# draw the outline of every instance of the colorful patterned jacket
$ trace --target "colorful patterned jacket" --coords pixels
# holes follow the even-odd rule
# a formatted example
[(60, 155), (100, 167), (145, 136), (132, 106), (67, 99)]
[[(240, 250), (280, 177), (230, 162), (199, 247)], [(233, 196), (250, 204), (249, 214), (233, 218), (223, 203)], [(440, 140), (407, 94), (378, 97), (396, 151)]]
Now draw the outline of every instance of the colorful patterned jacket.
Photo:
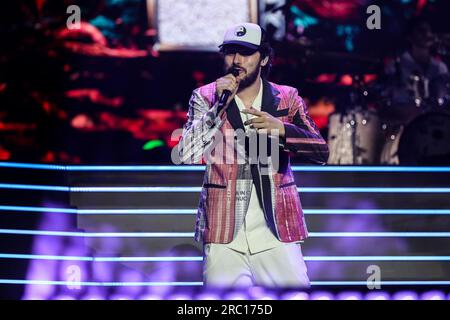
[[(185, 163), (207, 163), (198, 208), (196, 225), (195, 240), (207, 243), (229, 243), (234, 239), (245, 219), (253, 184), (254, 185), (269, 228), (280, 241), (287, 242), (299, 241), (305, 239), (308, 233), (297, 188), (290, 165), (290, 152), (308, 162), (322, 165), (326, 163), (328, 158), (328, 147), (308, 113), (306, 105), (295, 88), (279, 85), (263, 80), (263, 93), (261, 109), (284, 122), (286, 136), (276, 140), (270, 135), (254, 134), (259, 137), (256, 143), (248, 137), (239, 136), (238, 132), (243, 132), (244, 128), (239, 109), (233, 100), (221, 117), (217, 116), (218, 107), (215, 82), (194, 90), (189, 103), (188, 119), (183, 128), (182, 136), (176, 148), (179, 161)], [(264, 161), (259, 158), (262, 153), (258, 148), (257, 160), (249, 156), (254, 145), (260, 143), (259, 139), (266, 139), (268, 152)], [(220, 143), (223, 149), (233, 151), (217, 152)], [(276, 160), (271, 150), (277, 150)], [(243, 162), (239, 156), (243, 154), (242, 149), (245, 153)], [(206, 154), (210, 155), (209, 160), (205, 160)], [(276, 143), (275, 149), (271, 147)]]

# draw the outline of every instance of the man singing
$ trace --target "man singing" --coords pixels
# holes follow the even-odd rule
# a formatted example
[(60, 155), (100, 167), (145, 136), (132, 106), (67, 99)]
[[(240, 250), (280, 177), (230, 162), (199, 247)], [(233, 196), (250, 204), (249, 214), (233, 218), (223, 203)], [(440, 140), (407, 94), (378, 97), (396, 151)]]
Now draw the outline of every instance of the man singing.
[[(194, 90), (189, 103), (188, 120), (184, 127), (181, 139), (176, 150), (181, 162), (188, 163), (197, 163), (205, 158), (205, 151), (212, 146), (225, 146), (227, 152), (221, 153), (214, 147), (206, 164), (206, 169), (198, 208), (195, 239), (204, 243), (204, 283), (209, 286), (230, 287), (245, 287), (255, 285), (269, 287), (309, 287), (309, 282), (300, 244), (308, 234), (296, 185), (290, 165), (290, 152), (305, 162), (324, 165), (328, 158), (328, 147), (308, 113), (305, 104), (295, 88), (271, 83), (266, 80), (271, 65), (272, 51), (263, 28), (256, 24), (242, 23), (227, 30), (219, 50), (223, 54), (226, 75), (209, 84)], [(227, 90), (229, 95), (228, 100), (224, 94)], [(268, 151), (260, 146), (266, 144)]]

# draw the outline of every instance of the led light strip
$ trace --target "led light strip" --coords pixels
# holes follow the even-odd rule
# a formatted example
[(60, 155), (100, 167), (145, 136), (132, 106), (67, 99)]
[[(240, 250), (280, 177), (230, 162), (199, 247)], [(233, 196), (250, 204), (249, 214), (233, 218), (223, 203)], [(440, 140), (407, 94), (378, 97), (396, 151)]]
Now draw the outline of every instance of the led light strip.
[[(0, 189), (15, 189), (28, 190), (51, 191), (74, 192), (144, 192), (148, 193), (155, 192), (163, 192), (167, 193), (178, 192), (201, 192), (202, 187), (120, 187), (70, 187), (58, 186), (40, 185), (18, 184), (0, 184)], [(303, 193), (450, 193), (450, 187), (431, 187), (427, 188), (421, 187), (297, 187), (297, 191)]]
[(182, 262), (203, 261), (203, 258), (201, 256), (195, 257), (98, 257), (76, 256), (45, 255), (23, 254), (0, 254), (0, 258), (7, 259), (17, 259), (40, 260), (51, 260), (74, 261), (104, 262)]
[[(43, 255), (25, 254), (0, 254), (0, 259), (17, 259), (40, 260), (52, 260), (75, 261), (104, 262), (186, 262), (203, 261), (203, 257), (199, 256), (185, 257), (98, 257), (76, 256)], [(406, 261), (410, 262), (415, 261), (450, 261), (450, 256), (304, 256), (304, 261)]]
[[(72, 286), (76, 285), (83, 286), (154, 286), (202, 286), (204, 282), (81, 282), (59, 281), (37, 280), (27, 280), (5, 279), (0, 279), (0, 284), (16, 284), (39, 285), (57, 285)], [(450, 281), (381, 281), (377, 282), (359, 281), (311, 281), (311, 286), (366, 286), (369, 284), (375, 286), (377, 285), (384, 286), (394, 285), (399, 286), (403, 285), (410, 286), (424, 285), (428, 286), (435, 285), (450, 285)]]
[(450, 285), (450, 281), (381, 281), (377, 282), (365, 281), (311, 281), (312, 286), (316, 285), (321, 286), (339, 286), (344, 285), (344, 286), (348, 285), (350, 286), (354, 285), (359, 286), (359, 285), (363, 286), (367, 286), (369, 284), (374, 286), (378, 285), (383, 286), (395, 285), (396, 286), (409, 285), (407, 286), (425, 285), (429, 286), (436, 285)]
[(450, 261), (450, 256), (306, 256), (303, 258), (307, 261), (406, 261), (410, 262), (417, 261)]
[[(79, 171), (165, 171), (179, 171), (183, 172), (198, 171), (205, 171), (205, 165), (138, 165), (132, 166), (128, 165), (118, 166), (106, 166), (100, 165), (96, 166), (88, 165), (62, 165), (40, 164), (5, 162), (0, 162), (0, 167), (7, 168), (29, 169), (46, 170)], [(427, 166), (421, 167), (389, 166), (292, 166), (292, 170), (306, 172), (310, 171), (315, 172), (450, 172), (450, 167), (433, 167)]]
[[(194, 232), (82, 232), (60, 231), (34, 230), (8, 229), (0, 229), (0, 234), (29, 235), (52, 236), (66, 236), (75, 237), (98, 238), (102, 237), (109, 238), (135, 237), (138, 238), (175, 238), (194, 237)], [(317, 238), (328, 237), (369, 237), (373, 238), (384, 237), (434, 237), (445, 238), (450, 237), (450, 232), (310, 232), (308, 236)]]
[(20, 184), (12, 184), (0, 183), (0, 189), (6, 189), (27, 190), (48, 191), (71, 192), (70, 191), (70, 187), (60, 186), (40, 185)]
[(450, 237), (450, 232), (310, 232), (309, 235), (311, 237), (372, 237), (376, 238), (379, 237)]
[(204, 284), (201, 282), (81, 282), (59, 281), (35, 280), (26, 280), (4, 279), (0, 279), (0, 284), (18, 284), (41, 285), (59, 285), (72, 286), (76, 285), (83, 286), (200, 286)]
[(9, 206), (1, 205), (0, 207), (0, 211), (8, 211), (29, 212), (50, 213), (55, 213), (74, 214), (78, 214), (79, 209), (63, 208), (42, 207), (28, 206)]
[(125, 238), (129, 237), (148, 238), (178, 238), (193, 237), (195, 233), (191, 232), (82, 232), (60, 231), (32, 230), (6, 229), (0, 229), (0, 234), (28, 235), (45, 236), (64, 236), (75, 237), (98, 238)]
[[(82, 209), (60, 208), (44, 207), (22, 206), (4, 206), (0, 205), (0, 211), (40, 212), (49, 213), (60, 213), (86, 215), (153, 215), (194, 215), (197, 213), (197, 209)], [(303, 209), (303, 213), (310, 215), (364, 215), (368, 214), (381, 215), (450, 215), (450, 209)]]
[(304, 209), (303, 212), (310, 215), (336, 215), (334, 214), (343, 215), (364, 215), (368, 214), (381, 215), (450, 215), (450, 209)]
[(46, 170), (57, 170), (62, 171), (67, 170), (67, 166), (61, 165), (41, 164), (20, 163), (12, 162), (0, 162), (0, 168), (6, 168), (25, 169)]

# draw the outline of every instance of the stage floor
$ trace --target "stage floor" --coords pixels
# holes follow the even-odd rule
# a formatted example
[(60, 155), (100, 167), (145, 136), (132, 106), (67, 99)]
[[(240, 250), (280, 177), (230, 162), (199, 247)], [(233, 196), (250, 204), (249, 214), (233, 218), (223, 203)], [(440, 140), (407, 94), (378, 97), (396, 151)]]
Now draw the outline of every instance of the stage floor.
[[(195, 217), (204, 171), (204, 166), (90, 166), (40, 165), (0, 162), (0, 210), (1, 222), (0, 281), (3, 297), (9, 299), (53, 299), (59, 297), (83, 299), (91, 296), (104, 299), (157, 297), (163, 298), (178, 294), (202, 297), (202, 246), (193, 240)], [(349, 298), (343, 293), (362, 299), (378, 293), (395, 299), (396, 291), (419, 299), (433, 295), (446, 297), (450, 283), (450, 167), (411, 167), (293, 166), (294, 173), (309, 231), (309, 237), (302, 245), (312, 287), (295, 297)], [(276, 299), (296, 296), (278, 290), (271, 293)], [(370, 284), (380, 286), (382, 290), (367, 290)]]

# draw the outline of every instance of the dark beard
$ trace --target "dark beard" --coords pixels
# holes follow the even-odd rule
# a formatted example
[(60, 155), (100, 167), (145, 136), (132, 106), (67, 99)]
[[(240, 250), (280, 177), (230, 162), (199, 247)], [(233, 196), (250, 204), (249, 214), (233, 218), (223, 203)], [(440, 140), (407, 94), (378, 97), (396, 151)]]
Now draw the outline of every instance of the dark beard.
[[(246, 88), (247, 88), (253, 84), (254, 84), (258, 77), (259, 71), (258, 69), (255, 69), (255, 71), (249, 74), (243, 79), (240, 81), (238, 91), (236, 92), (239, 92)], [(235, 68), (235, 66), (232, 66), (226, 70), (225, 74), (228, 74), (232, 72), (233, 68)]]
[(247, 88), (253, 84), (254, 84), (258, 77), (259, 73), (258, 70), (259, 72), (258, 68), (255, 68), (255, 69), (252, 73), (248, 74), (245, 78), (240, 81), (238, 91), (239, 92)]

